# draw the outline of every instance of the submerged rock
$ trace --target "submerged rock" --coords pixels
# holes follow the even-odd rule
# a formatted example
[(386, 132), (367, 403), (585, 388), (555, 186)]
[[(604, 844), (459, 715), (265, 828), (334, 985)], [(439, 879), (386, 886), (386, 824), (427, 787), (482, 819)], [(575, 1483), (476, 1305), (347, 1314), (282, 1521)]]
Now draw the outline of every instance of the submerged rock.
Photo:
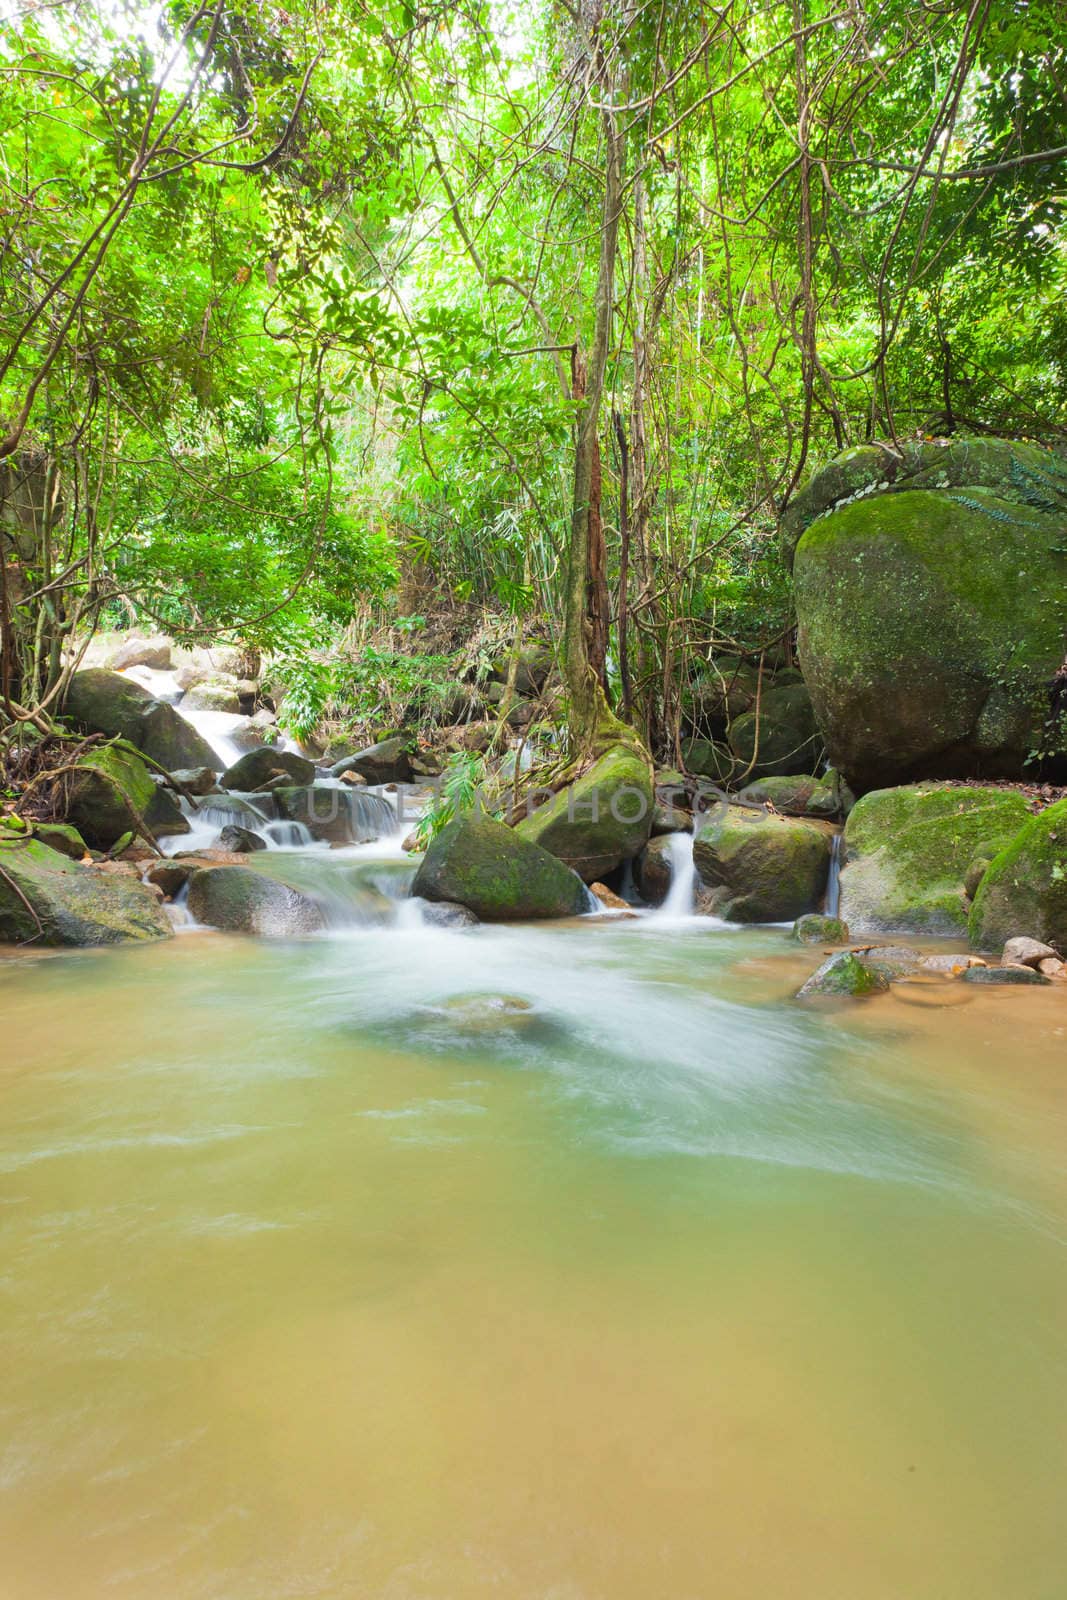
[(313, 783), (315, 775), (314, 763), (298, 754), (266, 746), (248, 752), (223, 773), (220, 781), (223, 788), (240, 793), (253, 793), (274, 779), (286, 779), (292, 785), (306, 786)]
[(649, 838), (654, 804), (652, 777), (647, 762), (631, 749), (621, 745), (609, 749), (578, 779), (518, 823), (515, 831), (520, 837), (543, 847), (573, 868), (587, 882), (601, 878), (639, 853)]
[(851, 951), (844, 951), (829, 957), (803, 985), (797, 993), (798, 1000), (820, 997), (860, 997), (887, 991), (891, 982), (885, 974), (867, 965), (866, 961)]
[(828, 880), (833, 829), (827, 824), (811, 820), (781, 817), (742, 807), (726, 806), (701, 827), (694, 838), (694, 861), (701, 881), (712, 894), (714, 912), (727, 920), (747, 922), (789, 922), (819, 906)]
[(429, 845), (412, 884), (412, 895), (429, 900), (461, 903), (484, 921), (530, 920), (570, 916), (583, 913), (588, 907), (587, 892), (580, 878), (554, 855), (503, 824), (484, 817), (464, 816), (447, 825)]
[(960, 439), (949, 445), (909, 441), (894, 449), (876, 445), (848, 451), (827, 466), (792, 503), (781, 525), (786, 556), (792, 560), (801, 654), (817, 717), (833, 761), (860, 788), (944, 775), (1022, 776), (1033, 750), (1044, 747), (1043, 726), (1049, 715), (1048, 687), (1063, 662), (1064, 575), (1062, 550), (1067, 536), (1067, 459), (1035, 445), (992, 439)]
[(920, 952), (910, 947), (885, 945), (866, 947), (852, 951), (866, 967), (892, 981), (909, 978), (924, 968), (924, 958)]
[(189, 884), (188, 905), (190, 913), (197, 921), (222, 930), (254, 934), (265, 937), (291, 937), (319, 932), (325, 925), (325, 918), (318, 904), (295, 889), (243, 866), (213, 866), (194, 872)]
[(1015, 835), (1029, 815), (1023, 795), (1011, 790), (940, 784), (923, 784), (870, 792), (853, 809), (844, 828), (844, 864), (840, 879), (840, 912), (855, 935), (904, 933), (949, 937), (964, 935), (968, 919), (962, 884), (968, 867), (981, 848), (998, 850)]
[(839, 918), (818, 913), (808, 913), (797, 919), (792, 930), (792, 938), (803, 944), (816, 944), (820, 943), (837, 944), (847, 943), (850, 937), (849, 928)]
[(231, 853), (246, 854), (258, 852), (267, 848), (266, 840), (261, 836), (242, 826), (235, 824), (229, 824), (221, 830), (216, 841), (217, 848)]
[(969, 953), (939, 953), (923, 957), (921, 970), (946, 977), (957, 977), (972, 967), (986, 964), (979, 958)]
[(428, 900), (418, 900), (419, 913), (424, 923), (430, 926), (449, 928), (459, 928), (477, 926), (480, 920), (468, 906), (445, 901), (435, 902)]
[(969, 920), (970, 942), (978, 949), (998, 949), (1009, 939), (1023, 935), (1041, 940), (1060, 951), (1067, 952), (1067, 800), (1060, 800), (1026, 821), (991, 863), (976, 893)]
[(95, 867), (77, 864), (35, 839), (0, 846), (0, 940), (56, 946), (94, 946), (170, 937), (173, 930), (154, 893), (134, 875), (104, 872)]

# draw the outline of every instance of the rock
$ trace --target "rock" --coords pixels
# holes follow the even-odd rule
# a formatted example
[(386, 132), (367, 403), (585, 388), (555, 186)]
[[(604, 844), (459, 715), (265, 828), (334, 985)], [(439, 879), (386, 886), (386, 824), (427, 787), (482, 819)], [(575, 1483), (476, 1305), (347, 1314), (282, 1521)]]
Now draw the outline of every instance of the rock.
[(956, 977), (974, 966), (985, 965), (981, 959), (973, 955), (956, 953), (926, 955), (922, 961), (922, 970), (948, 977)]
[(1010, 790), (929, 783), (871, 792), (861, 799), (848, 817), (844, 833), (844, 863), (840, 879), (840, 913), (855, 935), (914, 934), (956, 938), (967, 931), (963, 881), (968, 866), (981, 849), (998, 850), (1012, 838), (1029, 814), (1022, 794)]
[(191, 663), (186, 663), (179, 667), (175, 676), (175, 684), (177, 689), (184, 693), (207, 678), (208, 670), (202, 666)]
[(179, 768), (171, 771), (171, 776), (186, 792), (194, 796), (202, 797), (213, 792), (217, 786), (217, 772), (209, 765), (190, 768)]
[(143, 881), (153, 888), (158, 890), (168, 898), (172, 898), (179, 893), (198, 866), (192, 860), (156, 859), (143, 872)]
[(1067, 462), (1037, 445), (963, 438), (948, 445), (907, 441), (896, 450), (874, 445), (847, 452), (815, 476), (782, 519), (783, 547), (792, 560), (801, 655), (817, 718), (833, 761), (859, 789), (941, 775), (1021, 777), (1034, 749), (1043, 748), (1043, 725), (1049, 715), (1048, 687), (1063, 661), (1063, 557), (1067, 528)]
[(1027, 966), (996, 966), (978, 965), (970, 968), (962, 973), (962, 981), (979, 984), (996, 985), (1008, 985), (1047, 984), (1050, 980), (1045, 975)]
[(478, 925), (479, 919), (468, 907), (457, 903), (422, 900), (418, 902), (420, 914), (424, 923), (430, 926), (450, 928), (460, 928)]
[(216, 841), (217, 848), (233, 853), (248, 854), (266, 849), (266, 842), (263, 837), (239, 825), (231, 824), (222, 829)]
[(828, 824), (806, 819), (785, 818), (736, 806), (723, 807), (698, 829), (694, 842), (694, 860), (702, 883), (713, 892), (714, 912), (730, 921), (792, 921), (820, 905), (828, 879), (833, 830)]
[(734, 769), (735, 762), (730, 750), (724, 745), (705, 738), (693, 737), (682, 741), (681, 754), (687, 771), (692, 774), (709, 779), (716, 783), (727, 783)]
[(678, 832), (691, 832), (693, 819), (691, 813), (678, 807), (667, 805), (657, 802), (653, 809), (651, 832), (652, 836), (663, 836)]
[(462, 1034), (478, 1035), (519, 1028), (524, 1031), (541, 1028), (542, 1019), (531, 1002), (520, 997), (488, 993), (461, 995), (419, 1009), (419, 1020), (425, 1019), (428, 1023), (446, 1022), (450, 1029)]
[(585, 774), (520, 821), (515, 830), (520, 837), (544, 847), (572, 867), (586, 882), (602, 878), (641, 851), (649, 837), (654, 802), (651, 773), (644, 759), (627, 746), (616, 745), (599, 758)]
[(172, 650), (170, 641), (163, 636), (147, 639), (130, 639), (107, 659), (107, 667), (114, 671), (123, 671), (132, 667), (146, 667), (154, 670), (169, 671), (172, 665)]
[(604, 908), (631, 916), (635, 915), (633, 908), (624, 899), (602, 883), (594, 882), (590, 887), (590, 891)]
[(1067, 952), (1067, 798), (1050, 805), (1038, 815), (1029, 817), (991, 863), (976, 894), (969, 920), (970, 943), (977, 949), (995, 949), (1011, 938), (1021, 935), (1037, 938), (1055, 949)]
[[(739, 658), (722, 656), (716, 658), (694, 678), (683, 693), (683, 709), (689, 722), (696, 728), (708, 729), (723, 735), (729, 722), (750, 711), (755, 701), (759, 679), (759, 669)], [(763, 679), (763, 691), (771, 686), (771, 674), (765, 671)]]
[(885, 975), (870, 968), (864, 961), (850, 950), (831, 955), (802, 986), (797, 993), (797, 999), (808, 999), (820, 997), (861, 997), (889, 990), (889, 980)]
[(1038, 965), (1037, 970), (1052, 981), (1067, 981), (1067, 962), (1061, 961), (1057, 958), (1050, 958), (1041, 961)]
[(776, 775), (804, 774), (811, 771), (821, 753), (822, 745), (810, 696), (804, 684), (792, 684), (781, 688), (773, 687), (763, 692), (758, 712), (754, 709), (731, 722), (728, 731), (728, 743), (738, 768), (749, 773), (753, 779)]
[(106, 745), (86, 751), (66, 780), (68, 820), (89, 844), (98, 849), (109, 850), (130, 830), (137, 830), (140, 817), (156, 837), (189, 832), (189, 824), (173, 794), (155, 783), (147, 768), (136, 752), (119, 745)]
[(103, 872), (92, 866), (76, 864), (38, 840), (0, 844), (0, 940), (56, 946), (92, 946), (171, 937), (172, 928), (155, 895), (136, 878)]
[(635, 862), (634, 877), (638, 891), (643, 899), (651, 906), (660, 905), (667, 898), (673, 873), (673, 859), (670, 835), (661, 835), (650, 840)]
[(1040, 963), (1047, 959), (1059, 960), (1058, 952), (1045, 943), (1023, 936), (1017, 936), (1007, 941), (1003, 950), (1000, 964), (1005, 967), (1018, 965), (1032, 967), (1040, 971)]
[(333, 777), (340, 777), (351, 770), (364, 777), (369, 785), (381, 785), (393, 782), (408, 782), (412, 776), (409, 749), (410, 741), (403, 736), (397, 735), (334, 763), (329, 769)]
[(280, 786), (271, 793), (281, 816), (306, 827), (313, 838), (321, 842), (339, 845), (370, 842), (396, 829), (397, 813), (394, 805), (382, 795), (364, 793), (361, 787), (313, 785), (302, 787)]
[(964, 878), (964, 894), (968, 900), (973, 900), (979, 886), (993, 858), (990, 854), (982, 853), (975, 857), (969, 865)]
[(429, 845), (412, 884), (412, 895), (429, 900), (459, 903), (468, 907), (483, 921), (531, 920), (582, 914), (588, 907), (588, 896), (580, 878), (553, 854), (502, 824), (484, 817), (463, 816), (448, 824)]
[(354, 787), (367, 786), (367, 779), (359, 772), (349, 770), (344, 772), (340, 776), (340, 780), (346, 784)]
[(256, 934), (265, 937), (285, 937), (315, 933), (325, 927), (323, 912), (315, 902), (295, 889), (243, 866), (213, 866), (195, 871), (189, 883), (188, 909), (196, 921), (227, 931)]
[(885, 977), (890, 982), (912, 976), (923, 968), (924, 958), (920, 952), (910, 947), (885, 945), (864, 947), (852, 951), (868, 969)]
[(121, 736), (168, 770), (180, 767), (208, 766), (217, 771), (220, 764), (210, 745), (166, 702), (153, 699), (148, 691), (131, 679), (102, 669), (89, 669), (73, 675), (64, 707), (65, 716), (75, 726), (89, 733), (101, 733), (108, 737)]
[(833, 820), (843, 817), (855, 803), (850, 791), (832, 777), (779, 775), (765, 777), (747, 785), (740, 791), (738, 799), (750, 804), (769, 805), (783, 815), (809, 816)]
[[(553, 658), (551, 648), (546, 644), (534, 641), (522, 645), (519, 650), (515, 680), (515, 691), (521, 695), (536, 695), (541, 692), (553, 668)], [(511, 652), (506, 652), (492, 663), (492, 672), (494, 679), (503, 684), (508, 680), (511, 664)]]
[(222, 774), (220, 782), (224, 789), (241, 793), (252, 793), (260, 789), (272, 779), (280, 777), (287, 779), (290, 785), (307, 786), (314, 782), (315, 767), (313, 762), (292, 752), (265, 747), (248, 752)]
[(32, 835), (42, 843), (72, 860), (81, 861), (88, 853), (88, 847), (78, 830), (74, 826), (67, 824), (34, 822)]
[(241, 710), (240, 698), (237, 686), (232, 683), (213, 682), (209, 680), (200, 680), (183, 695), (182, 706), (184, 711), (203, 711), (239, 714)]
[(849, 941), (850, 936), (848, 926), (838, 918), (817, 913), (808, 913), (797, 919), (793, 926), (792, 938), (803, 944), (843, 944)]

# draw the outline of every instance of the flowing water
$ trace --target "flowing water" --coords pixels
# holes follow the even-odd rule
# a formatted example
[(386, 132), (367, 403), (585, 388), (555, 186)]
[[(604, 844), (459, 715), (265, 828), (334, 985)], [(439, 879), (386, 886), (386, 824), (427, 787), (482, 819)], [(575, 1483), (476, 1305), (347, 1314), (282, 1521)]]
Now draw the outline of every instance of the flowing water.
[[(905, 990), (839, 1011), (806, 1011), (788, 997), (818, 957), (793, 952), (780, 929), (738, 931), (676, 918), (453, 932), (400, 919), (300, 942), (264, 943), (193, 931), (164, 946), (0, 959), (0, 1596), (26, 1600), (780, 1600), (1061, 1600), (1067, 1549), (1062, 1503), (1067, 1451), (1067, 1164), (1064, 1159), (1067, 1004), (1061, 991)], [(370, 846), (362, 852), (271, 854), (269, 868), (355, 904), (359, 883), (386, 899), (411, 868)]]

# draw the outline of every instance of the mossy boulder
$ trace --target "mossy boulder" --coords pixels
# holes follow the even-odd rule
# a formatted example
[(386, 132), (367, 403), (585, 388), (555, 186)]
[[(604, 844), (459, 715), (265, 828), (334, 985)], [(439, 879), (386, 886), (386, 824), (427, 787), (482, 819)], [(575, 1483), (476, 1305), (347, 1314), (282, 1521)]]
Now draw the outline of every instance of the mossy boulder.
[(33, 836), (47, 846), (74, 861), (81, 861), (88, 853), (86, 842), (74, 826), (63, 823), (44, 823), (36, 822), (33, 827)]
[(318, 932), (325, 926), (324, 913), (317, 903), (296, 889), (247, 867), (223, 865), (205, 868), (195, 872), (189, 881), (188, 909), (196, 921), (222, 930), (272, 937), (302, 936)]
[(817, 908), (826, 890), (834, 830), (827, 824), (812, 820), (782, 817), (737, 806), (723, 806), (702, 825), (694, 839), (694, 861), (701, 881), (710, 894), (703, 899), (707, 909), (729, 920), (745, 922), (789, 922)]
[(222, 766), (212, 747), (168, 702), (154, 699), (147, 690), (133, 680), (105, 669), (87, 669), (73, 675), (64, 706), (64, 715), (71, 724), (85, 732), (124, 738), (168, 770), (205, 766), (217, 771)]
[(136, 752), (118, 743), (92, 749), (80, 758), (67, 780), (67, 821), (96, 849), (109, 850), (130, 830), (136, 832), (141, 818), (156, 837), (189, 832), (189, 823), (173, 794), (155, 782), (145, 764)]
[(840, 914), (855, 936), (907, 933), (956, 938), (967, 930), (964, 882), (970, 864), (978, 853), (1001, 850), (1016, 834), (1029, 815), (1023, 795), (1010, 789), (930, 783), (873, 791), (862, 798), (849, 815), (844, 832), (844, 861), (840, 881)]
[(0, 844), (0, 940), (54, 946), (95, 946), (170, 937), (173, 929), (155, 894), (135, 877), (75, 863), (37, 839)]
[(285, 778), (290, 786), (306, 786), (314, 781), (315, 767), (313, 762), (293, 752), (266, 747), (262, 747), (248, 752), (222, 774), (220, 782), (224, 789), (239, 793), (253, 793), (276, 780)]
[[(682, 707), (688, 722), (697, 730), (724, 734), (730, 721), (750, 710), (754, 704), (760, 680), (759, 669), (740, 658), (723, 656), (715, 658), (703, 668), (683, 691)], [(763, 688), (769, 688), (771, 680), (770, 673), (764, 673)]]
[(1009, 939), (1023, 935), (1038, 939), (1067, 956), (1067, 800), (1060, 800), (1024, 822), (1016, 834), (994, 858), (979, 884), (969, 919), (969, 936), (973, 947), (988, 950), (1000, 949)]
[(728, 743), (738, 769), (749, 772), (753, 779), (779, 775), (803, 774), (811, 771), (821, 752), (822, 745), (810, 696), (803, 682), (767, 689), (760, 698), (759, 706), (732, 721), (728, 731)]
[(465, 904), (480, 920), (491, 922), (546, 919), (581, 914), (589, 907), (588, 893), (578, 875), (551, 852), (503, 824), (486, 817), (462, 816), (443, 828), (426, 851), (411, 888), (412, 895), (429, 901)]
[(793, 560), (800, 651), (815, 710), (831, 759), (859, 789), (924, 777), (955, 776), (1020, 777), (1036, 751), (1051, 751), (1049, 766), (1067, 768), (1064, 729), (1050, 729), (1049, 685), (1063, 661), (1067, 476), (1067, 458), (1034, 445), (965, 439), (945, 448), (927, 444), (849, 452), (818, 475), (783, 520), (783, 540)]
[(725, 743), (701, 737), (692, 737), (682, 741), (681, 748), (682, 759), (687, 772), (707, 779), (716, 784), (722, 784), (729, 781), (736, 764), (730, 749)]
[(860, 956), (850, 951), (843, 951), (829, 957), (803, 985), (797, 993), (797, 999), (863, 997), (887, 991), (891, 982), (884, 973), (867, 964)]
[(800, 944), (843, 944), (849, 942), (850, 932), (846, 924), (836, 917), (817, 913), (808, 913), (798, 918), (792, 928), (792, 938)]
[(402, 735), (398, 734), (382, 739), (374, 745), (336, 762), (330, 768), (331, 774), (336, 778), (352, 771), (363, 777), (368, 785), (379, 785), (394, 782), (409, 782), (413, 776), (411, 761), (412, 740)]
[[(551, 649), (545, 642), (531, 641), (520, 646), (516, 665), (515, 688), (519, 695), (534, 695), (540, 693), (553, 669), (554, 663)], [(509, 652), (505, 652), (492, 663), (492, 675), (499, 683), (506, 683), (510, 672), (512, 657)]]
[(791, 776), (766, 776), (747, 785), (740, 791), (739, 799), (751, 804), (768, 805), (784, 815), (809, 816), (832, 820), (844, 815), (853, 800), (846, 786), (834, 780), (834, 776), (801, 775)]
[(587, 883), (605, 876), (624, 862), (637, 856), (649, 838), (654, 807), (652, 779), (647, 762), (632, 750), (620, 744), (609, 749), (578, 780), (554, 796), (519, 823), (515, 830), (521, 838), (540, 845), (574, 869)]

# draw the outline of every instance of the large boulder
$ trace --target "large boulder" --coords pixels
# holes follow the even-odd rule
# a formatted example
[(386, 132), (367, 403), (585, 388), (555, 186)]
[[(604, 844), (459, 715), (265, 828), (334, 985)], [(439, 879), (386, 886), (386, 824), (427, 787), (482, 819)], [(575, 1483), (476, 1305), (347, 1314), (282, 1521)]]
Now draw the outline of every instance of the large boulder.
[(655, 804), (650, 768), (641, 755), (621, 744), (608, 750), (582, 776), (520, 821), (515, 829), (519, 836), (543, 847), (572, 867), (587, 882), (599, 879), (639, 853), (649, 838)]
[(295, 753), (265, 746), (248, 752), (223, 773), (220, 781), (223, 788), (240, 793), (253, 793), (276, 779), (286, 778), (290, 786), (305, 786), (314, 782), (315, 767), (313, 762)]
[(1067, 800), (1061, 800), (1027, 821), (994, 859), (981, 880), (970, 915), (969, 930), (972, 946), (987, 950), (998, 949), (1008, 940), (1024, 935), (1037, 939), (1067, 955)]
[(1050, 727), (1050, 688), (1064, 655), (1064, 547), (1067, 542), (1067, 459), (1037, 446), (994, 440), (962, 440), (946, 446), (926, 442), (849, 451), (817, 475), (783, 518), (783, 547), (793, 566), (801, 657), (816, 714), (832, 760), (859, 789), (935, 776), (1021, 776), (1035, 750), (1052, 751), (1051, 768), (1067, 765), (1063, 728)]
[(832, 772), (822, 776), (768, 776), (751, 783), (740, 791), (739, 799), (747, 803), (768, 806), (785, 815), (810, 816), (833, 820), (845, 815), (855, 801), (850, 792)]
[(509, 827), (488, 818), (473, 815), (460, 817), (446, 826), (429, 845), (410, 890), (413, 896), (432, 901), (464, 904), (483, 921), (531, 920), (578, 915), (588, 908), (588, 894), (580, 878), (556, 856)]
[(703, 824), (695, 836), (693, 854), (698, 874), (709, 893), (704, 900), (707, 909), (729, 920), (745, 922), (788, 922), (817, 909), (826, 891), (834, 830), (828, 824), (812, 820), (783, 817), (743, 807), (722, 806)]
[(172, 668), (172, 648), (170, 640), (165, 637), (159, 636), (147, 639), (133, 638), (126, 641), (107, 659), (107, 667), (114, 671), (123, 671), (133, 667), (144, 667), (155, 670), (168, 671)]
[(318, 932), (325, 926), (325, 916), (317, 903), (294, 888), (244, 866), (213, 866), (196, 871), (190, 879), (187, 903), (190, 913), (196, 921), (219, 929), (268, 937), (301, 936)]
[(184, 710), (216, 712), (237, 715), (241, 710), (241, 700), (235, 680), (221, 681), (203, 680), (192, 686), (183, 696), (182, 703)]
[(840, 914), (854, 936), (912, 933), (956, 938), (967, 930), (964, 884), (970, 863), (976, 856), (995, 854), (1012, 839), (1029, 815), (1024, 797), (1015, 790), (994, 787), (924, 784), (871, 792), (862, 798), (849, 815), (844, 832), (844, 863), (840, 879)]
[(88, 733), (101, 733), (108, 737), (121, 736), (167, 769), (208, 766), (217, 771), (221, 764), (211, 746), (169, 703), (154, 699), (142, 685), (117, 673), (94, 668), (73, 674), (63, 712), (70, 723)]
[(173, 794), (156, 783), (137, 753), (124, 745), (112, 744), (88, 750), (80, 759), (66, 781), (67, 819), (90, 845), (107, 851), (128, 832), (137, 832), (142, 819), (153, 835), (160, 836), (189, 832), (189, 823)]
[(413, 776), (410, 755), (410, 740), (398, 735), (386, 739), (353, 755), (345, 757), (333, 764), (330, 769), (332, 776), (339, 777), (352, 771), (363, 777), (369, 785), (379, 785), (394, 782), (408, 782)]
[(96, 946), (131, 941), (171, 937), (172, 927), (155, 894), (133, 876), (115, 874), (73, 862), (36, 839), (0, 845), (0, 940), (59, 946)]
[(728, 731), (728, 742), (737, 767), (756, 779), (778, 775), (804, 774), (811, 771), (821, 752), (822, 745), (810, 696), (804, 683), (791, 683), (780, 687), (769, 688), (761, 696), (758, 709), (754, 708), (732, 721)]

